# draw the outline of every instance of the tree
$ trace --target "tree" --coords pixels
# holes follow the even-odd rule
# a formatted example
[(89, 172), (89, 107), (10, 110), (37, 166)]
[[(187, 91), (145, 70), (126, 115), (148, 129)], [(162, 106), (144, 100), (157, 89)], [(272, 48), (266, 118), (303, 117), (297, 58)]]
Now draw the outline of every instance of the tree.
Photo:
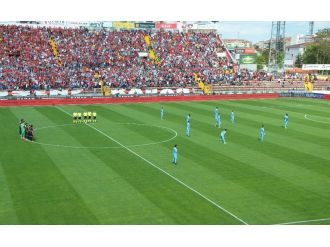
[(316, 41), (319, 46), (319, 62), (323, 64), (327, 64), (330, 63), (330, 28), (320, 29), (316, 34)]
[(269, 55), (269, 49), (264, 49), (266, 50), (263, 50), (261, 54), (264, 59), (266, 62), (267, 63), (268, 63)]
[(320, 48), (318, 44), (312, 44), (308, 46), (307, 46), (303, 55), (303, 63), (306, 64), (317, 64), (319, 63), (318, 59), (319, 55), (319, 48)]
[(303, 60), (302, 56), (303, 55), (299, 54), (296, 56), (295, 67), (302, 68)]
[(257, 70), (263, 70), (264, 66), (266, 65), (266, 61), (265, 57), (261, 55), (257, 55), (256, 60), (257, 66)]
[(318, 30), (318, 32), (316, 34), (316, 38), (315, 40), (317, 41), (321, 39), (322, 40), (326, 38), (329, 38), (330, 36), (330, 28), (323, 28), (325, 29)]
[(330, 28), (320, 30), (316, 33), (315, 42), (306, 47), (303, 57), (303, 63), (308, 64), (326, 64), (330, 63)]

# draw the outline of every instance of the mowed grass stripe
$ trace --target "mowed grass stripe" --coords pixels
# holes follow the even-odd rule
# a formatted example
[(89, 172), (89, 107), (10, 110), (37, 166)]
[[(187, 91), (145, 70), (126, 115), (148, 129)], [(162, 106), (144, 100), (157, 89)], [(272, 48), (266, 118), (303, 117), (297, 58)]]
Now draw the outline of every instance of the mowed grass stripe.
[[(265, 130), (272, 134), (276, 134), (276, 140), (279, 139), (281, 145), (286, 146), (290, 148), (289, 144), (295, 147), (296, 145), (301, 146), (301, 149), (296, 151), (303, 151), (306, 153), (314, 154), (318, 157), (324, 157), (323, 155), (328, 151), (330, 147), (330, 143), (328, 138), (321, 138), (315, 135), (311, 135), (302, 131), (303, 128), (300, 128), (301, 131), (296, 131), (298, 128), (289, 127), (288, 129), (284, 129), (281, 125), (274, 124), (274, 119), (265, 116), (261, 114), (254, 113), (254, 109), (248, 109), (248, 107), (235, 104), (235, 108), (240, 111), (236, 111), (237, 120), (236, 118), (236, 123), (245, 125), (241, 127), (251, 127), (250, 131), (254, 130), (257, 136), (261, 124), (265, 124)], [(227, 108), (229, 116), (229, 109), (234, 107), (231, 105), (222, 105), (222, 108)], [(311, 142), (308, 140), (315, 140), (315, 139), (319, 140), (317, 144)], [(295, 121), (293, 120), (289, 120), (289, 124)], [(325, 159), (330, 158), (330, 157), (325, 156)]]
[[(273, 99), (268, 102), (276, 106), (278, 105), (286, 108), (287, 109), (297, 109), (304, 110), (308, 111), (316, 109), (321, 112), (325, 112), (323, 113), (329, 112), (329, 104), (322, 103), (327, 101), (322, 100), (304, 99), (300, 99), (302, 100), (291, 98), (293, 99), (279, 98), (277, 99)], [(256, 103), (256, 100), (252, 100), (251, 102)]]
[[(282, 135), (278, 136), (278, 132), (275, 134), (272, 133), (278, 131), (288, 131), (281, 128), (277, 128), (276, 126), (268, 131), (266, 138), (269, 148), (265, 150), (269, 156), (274, 156), (279, 159), (301, 166), (305, 165), (304, 167), (315, 172), (319, 173), (323, 176), (329, 176), (330, 172), (330, 168), (326, 164), (328, 163), (327, 158), (328, 160), (327, 152), (328, 148), (323, 148), (319, 145), (309, 143), (305, 141), (301, 143), (297, 141)], [(254, 129), (254, 126), (257, 126), (258, 122), (251, 119), (256, 119), (258, 116), (254, 114), (247, 118), (243, 118), (244, 113), (239, 113), (239, 120), (233, 125), (225, 121), (224, 124), (230, 127), (230, 131), (238, 134), (242, 137), (245, 137), (243, 142), (238, 143), (247, 147), (248, 148), (253, 146), (258, 143), (258, 141), (253, 138), (258, 136), (258, 129)], [(319, 156), (316, 155), (312, 152), (317, 152)], [(239, 126), (241, 128), (235, 128), (235, 126)], [(250, 139), (250, 142), (245, 141)], [(197, 119), (203, 119), (202, 117)], [(229, 126), (234, 126), (232, 128)], [(192, 103), (189, 107), (191, 107)], [(266, 131), (267, 133), (267, 126)], [(255, 134), (254, 136), (253, 131)], [(248, 139), (246, 138), (251, 137)]]
[[(323, 114), (321, 115), (314, 114), (314, 110), (320, 108), (318, 105), (312, 106), (304, 111), (304, 113), (298, 112), (294, 109), (298, 107), (292, 107), (288, 108), (285, 104), (285, 106), (282, 105), (280, 109), (278, 106), (279, 106), (277, 103), (276, 105), (266, 106), (264, 106), (264, 111), (269, 111), (274, 114), (282, 114), (282, 116), (285, 108), (285, 112), (289, 113), (289, 119), (291, 115), (292, 116), (298, 117), (296, 118), (294, 123), (301, 123), (305, 125), (306, 130), (304, 130), (308, 133), (312, 133), (314, 134), (320, 129), (318, 128), (323, 128), (323, 132), (325, 137), (326, 137), (330, 136), (330, 132), (329, 128), (330, 122), (330, 113), (329, 109), (325, 110)], [(254, 104), (255, 108), (258, 108), (258, 106)], [(301, 109), (304, 107), (299, 107), (297, 108)], [(308, 118), (305, 118), (307, 114)], [(317, 121), (312, 121), (314, 119)], [(309, 119), (312, 118), (312, 120)]]
[(302, 105), (309, 106), (314, 106), (323, 108), (328, 109), (330, 105), (330, 101), (317, 99), (307, 98), (309, 99), (303, 98), (290, 98), (282, 97), (273, 101), (277, 101), (282, 102), (289, 105), (292, 104)]
[[(256, 139), (252, 138), (253, 142), (253, 143), (249, 143), (249, 145), (255, 143), (258, 143)], [(198, 128), (199, 130), (203, 130), (204, 129), (205, 130), (206, 129), (204, 124), (204, 127), (205, 128)], [(254, 131), (256, 132), (256, 136), (255, 134), (256, 138), (258, 135), (258, 130)], [(229, 126), (236, 126), (234, 125), (226, 125)], [(242, 132), (240, 133), (244, 135), (244, 132)], [(245, 133), (249, 132), (250, 131), (245, 131)], [(325, 161), (321, 159), (321, 163), (323, 161)], [(200, 125), (201, 127), (203, 124), (203, 123)], [(204, 118), (200, 118), (198, 119), (202, 119)], [(285, 156), (284, 154), (283, 156)], [(299, 157), (298, 155), (297, 157)], [(198, 120), (197, 121), (198, 123)]]
[[(8, 109), (8, 118), (5, 124), (7, 130), (4, 134), (17, 141), (15, 146), (10, 148), (2, 161), (3, 169), (6, 175), (8, 186), (10, 190), (15, 210), (20, 224), (94, 224), (98, 222), (94, 215), (92, 214), (63, 175), (57, 168), (53, 161), (46, 153), (41, 146), (22, 141), (18, 138), (17, 133), (10, 133), (13, 126), (17, 126), (18, 120), (22, 117), (32, 122), (38, 119), (38, 113), (32, 108), (17, 107)], [(13, 222), (2, 222), (5, 224), (10, 224)]]
[[(315, 105), (315, 107), (311, 107), (307, 110), (306, 108), (302, 107), (293, 107), (295, 106), (290, 107), (290, 104), (288, 108), (286, 105), (286, 103), (281, 103), (281, 101), (279, 100), (272, 100), (268, 101), (261, 101), (259, 107), (270, 107), (268, 108), (275, 107), (279, 109), (284, 111), (282, 112), (289, 111), (302, 114), (303, 115), (307, 113), (309, 112), (307, 111), (313, 111), (313, 114), (317, 116), (323, 117), (326, 113), (327, 112), (326, 109), (322, 110), (321, 110), (319, 106)], [(247, 104), (256, 106), (257, 108), (258, 106), (258, 101), (248, 101)]]
[[(121, 149), (97, 150), (94, 153), (89, 150), (72, 150), (68, 153), (68, 149), (61, 149), (47, 148), (48, 151), (56, 161), (59, 167), (88, 206), (98, 218), (101, 224), (172, 224), (176, 222), (170, 218), (155, 205), (153, 204), (140, 193), (121, 176), (107, 164), (121, 163), (124, 156), (126, 156), (125, 151)], [(82, 124), (74, 127), (80, 128), (83, 127), (84, 131), (77, 135), (70, 132), (70, 129), (65, 129), (66, 133), (62, 134), (68, 137), (72, 136), (75, 145), (90, 145), (90, 142), (101, 141), (100, 146), (109, 144), (107, 138), (101, 138), (98, 134), (93, 131), (92, 135), (84, 136), (85, 130), (88, 126)], [(56, 108), (48, 109), (47, 114), (51, 120), (58, 123), (62, 121), (71, 121), (71, 118), (63, 114), (64, 113)], [(100, 153), (108, 155), (106, 161), (99, 159)], [(73, 111), (81, 111), (81, 108), (75, 107)], [(75, 162), (79, 159), (79, 163)]]
[[(288, 113), (290, 118), (290, 116), (298, 117), (296, 119), (296, 123), (301, 123), (305, 124), (306, 120), (303, 116), (307, 114), (325, 120), (323, 121), (329, 120), (329, 109), (326, 109), (320, 114), (314, 111), (319, 110), (320, 110), (320, 106), (318, 105), (310, 105), (308, 106), (309, 108), (304, 107), (303, 105), (291, 103), (282, 102), (278, 100), (274, 100), (266, 103), (265, 102), (261, 102), (261, 104), (256, 103), (258, 102), (253, 101), (245, 102), (247, 103), (243, 105), (253, 106), (256, 111), (265, 112), (273, 116), (278, 115), (280, 118), (281, 114), (283, 119), (284, 113)], [(307, 126), (307, 130), (309, 130), (309, 128), (313, 129), (313, 125), (309, 126)], [(310, 123), (311, 125), (311, 121), (306, 121)], [(329, 125), (330, 121), (327, 121)], [(236, 102), (239, 103), (241, 102)], [(324, 122), (323, 125), (325, 124)]]
[[(256, 106), (245, 103), (237, 102), (231, 101), (233, 102), (226, 102), (221, 105), (221, 107), (225, 113), (224, 120), (229, 120), (229, 113), (233, 108), (236, 113), (236, 120), (240, 120), (238, 119), (245, 114), (253, 115), (250, 118), (253, 123), (256, 119), (260, 122), (257, 122), (258, 126), (262, 123), (266, 123), (272, 126), (281, 128), (275, 128), (273, 129), (279, 131), (280, 134), (283, 129), (283, 118), (285, 113), (289, 113), (289, 127), (290, 133), (289, 137), (305, 138), (301, 140), (312, 139), (316, 138), (321, 142), (319, 143), (329, 144), (329, 137), (320, 132), (319, 128), (312, 125), (310, 121), (308, 121), (304, 118), (304, 114), (296, 113), (291, 114), (291, 112), (285, 111), (278, 109), (269, 109)], [(206, 105), (212, 106), (210, 102), (207, 102)], [(324, 130), (329, 133), (330, 137), (330, 130)], [(196, 107), (201, 107), (201, 105), (197, 105)]]
[[(286, 130), (275, 125), (271, 124), (271, 119), (269, 119), (270, 125), (266, 124), (266, 133), (267, 131), (267, 126), (272, 126), (268, 128), (268, 137), (266, 137), (272, 144), (277, 145), (283, 146), (283, 152), (287, 151), (288, 149), (292, 149), (301, 154), (299, 155), (310, 155), (315, 156), (316, 159), (320, 159), (326, 162), (330, 157), (326, 156), (325, 155), (329, 149), (328, 146), (326, 147), (317, 144), (313, 144), (304, 140), (298, 140), (290, 136), (284, 134)], [(258, 119), (262, 119), (264, 120), (267, 118), (251, 113), (246, 113), (240, 112), (235, 114), (241, 120), (236, 120), (236, 124), (242, 124), (239, 129), (245, 129), (240, 133), (243, 135), (258, 138), (259, 133), (260, 123), (268, 123), (268, 121), (262, 121)], [(197, 124), (195, 129), (197, 129), (201, 131), (205, 129), (206, 126), (212, 126), (206, 121), (204, 116), (208, 113), (206, 108), (204, 113), (200, 108), (201, 104), (197, 106), (192, 103), (191, 105), (183, 104), (180, 109), (186, 110), (187, 112), (192, 111), (202, 111), (201, 113), (195, 113), (198, 117), (195, 119)], [(224, 121), (222, 125), (224, 129), (227, 126), (236, 126), (230, 124), (228, 120), (228, 122)], [(272, 134), (272, 138), (269, 137), (270, 132)], [(323, 159), (319, 157), (325, 157)]]
[[(10, 149), (17, 144), (20, 139), (17, 128), (13, 128), (10, 123), (17, 121), (16, 117), (13, 116), (7, 108), (0, 108), (0, 119), (1, 129), (3, 133), (1, 136), (1, 141), (2, 145), (0, 145), (0, 224), (18, 224), (19, 222), (17, 218), (15, 208), (14, 208), (10, 189), (7, 180), (6, 175), (3, 168), (5, 160), (7, 159), (7, 155), (10, 155), (11, 151)], [(16, 126), (18, 125), (16, 122)], [(12, 137), (15, 136), (15, 138)]]
[(222, 211), (200, 196), (163, 173), (148, 164), (133, 154), (115, 157), (119, 162), (109, 163), (106, 162), (109, 158), (105, 152), (100, 152), (97, 150), (90, 150), (94, 153), (98, 153), (98, 157), (108, 164), (113, 169), (119, 174), (121, 174), (124, 179), (133, 186), (148, 199), (160, 208), (177, 224), (239, 224), (240, 222), (228, 214)]
[[(281, 167), (283, 168), (288, 165), (291, 166), (292, 166), (292, 164), (285, 162), (282, 161), (277, 159), (273, 159), (270, 157), (265, 156), (264, 159), (264, 163), (268, 164), (269, 163), (275, 163), (281, 161), (279, 162), (283, 163), (285, 164)], [(193, 140), (197, 139), (198, 133), (203, 127), (199, 126), (196, 127), (197, 131), (197, 132), (194, 136), (196, 137), (190, 139)], [(247, 155), (247, 158), (252, 156), (253, 157), (257, 157), (258, 154), (259, 156), (258, 152), (252, 152), (254, 151), (253, 149), (249, 151), (254, 153), (253, 154)], [(303, 171), (304, 176), (305, 175), (308, 175), (309, 178), (311, 175), (316, 178), (315, 174), (311, 173), (307, 171)], [(298, 179), (295, 183), (301, 186), (302, 184), (303, 179), (299, 178)], [(291, 178), (289, 175), (289, 177), (286, 175), (288, 174), (284, 174), (284, 178), (285, 177), (288, 177), (287, 180), (290, 182)], [(243, 151), (241, 146), (236, 150), (240, 150), (240, 153), (244, 152), (244, 149)], [(294, 168), (295, 172), (298, 171), (299, 171), (300, 168), (294, 166)], [(252, 165), (256, 161), (252, 159), (253, 160), (250, 161)], [(265, 169), (264, 164), (261, 164), (261, 168), (264, 169)], [(175, 109), (181, 108), (178, 106), (174, 107), (172, 108)], [(193, 127), (195, 123), (193, 118), (192, 123), (192, 125)], [(308, 192), (309, 188), (308, 189), (307, 186), (303, 189), (308, 190), (305, 192)], [(235, 157), (240, 154), (237, 154), (235, 153), (234, 155)], [(324, 179), (321, 178), (321, 180), (324, 184)], [(314, 188), (316, 187), (316, 191), (318, 188), (317, 186), (313, 186)], [(293, 174), (297, 174), (295, 173), (291, 173), (290, 175), (293, 176)], [(308, 203), (312, 202), (312, 200), (309, 200)], [(257, 143), (257, 141), (255, 138), (255, 143)], [(312, 198), (315, 199), (321, 199), (319, 198)], [(280, 178), (283, 174), (280, 174)], [(324, 192), (328, 194), (328, 191)], [(178, 114), (179, 116), (183, 114)], [(309, 196), (311, 195), (309, 192)], [(175, 110), (173, 110), (174, 113)], [(196, 130), (192, 130), (195, 131), (196, 131)], [(272, 170), (271, 173), (273, 172)]]
[[(253, 224), (273, 224), (281, 222), (294, 222), (329, 217), (329, 173), (322, 163), (328, 159), (310, 155), (300, 156), (301, 150), (294, 147), (293, 151), (279, 143), (282, 133), (277, 130), (282, 123), (284, 113), (277, 111), (279, 126), (271, 120), (270, 109), (251, 106), (241, 105), (242, 109), (237, 111), (244, 119), (236, 115), (238, 122), (234, 124), (235, 130), (229, 123), (229, 114), (231, 106), (222, 107), (222, 103), (226, 104), (231, 102), (219, 101), (221, 109), (227, 116), (222, 118), (223, 125), (231, 126), (227, 136), (228, 145), (221, 145), (218, 140), (219, 130), (214, 127), (214, 102), (200, 102), (112, 105), (82, 106), (63, 106), (63, 108), (80, 111), (97, 109), (99, 121), (94, 126), (105, 132), (114, 133), (126, 143), (157, 140), (167, 134), (162, 132), (131, 125), (127, 128), (119, 123), (130, 121), (147, 124), (166, 126), (178, 131), (177, 138), (169, 142), (150, 146), (130, 148), (135, 152), (196, 189), (211, 199), (220, 203), (246, 221)], [(98, 219), (99, 223), (140, 224), (151, 221), (152, 224), (178, 224), (178, 222), (210, 222), (205, 216), (209, 211), (205, 210), (192, 220), (186, 220), (189, 214), (183, 214), (171, 205), (174, 201), (168, 195), (167, 206), (161, 205), (165, 202), (154, 200), (151, 192), (140, 193), (140, 187), (153, 186), (153, 182), (143, 182), (132, 177), (141, 175), (134, 169), (128, 178), (122, 179), (133, 165), (138, 169), (140, 165), (147, 166), (142, 162), (141, 164), (128, 157), (126, 152), (111, 152), (115, 150), (76, 150), (72, 153), (62, 149), (63, 157), (59, 157), (57, 148), (44, 147), (47, 153), (57, 165), (88, 208)], [(91, 143), (92, 134), (86, 139), (83, 131), (77, 131), (75, 137), (70, 136), (70, 125), (55, 132), (60, 138), (55, 137), (53, 141), (65, 141), (81, 147)], [(300, 143), (300, 131), (303, 136), (304, 122), (299, 117), (300, 113), (291, 112), (287, 137), (290, 141)], [(272, 142), (258, 143), (259, 127), (254, 127), (259, 118), (252, 115), (259, 115), (259, 111), (266, 113), (262, 118), (268, 118), (267, 138), (271, 138)], [(319, 125), (307, 126), (316, 140), (321, 140), (323, 146), (328, 148), (327, 138), (319, 134)], [(172, 146), (179, 143), (179, 166), (170, 165)], [(192, 137), (188, 138), (184, 136), (186, 115), (192, 112)], [(58, 115), (55, 120), (40, 116), (41, 122), (67, 123), (72, 118)], [(238, 224), (233, 218), (225, 219), (222, 214), (216, 224)], [(160, 105), (165, 105), (165, 121), (160, 120)], [(159, 180), (146, 169), (143, 178)], [(167, 188), (167, 182), (162, 180), (157, 192), (162, 195), (162, 189)], [(96, 166), (92, 179), (87, 177), (93, 168), (90, 164), (95, 160)], [(84, 161), (82, 168), (77, 164), (71, 165), (75, 159)], [(192, 206), (197, 203), (196, 210), (202, 208), (197, 200), (190, 200)], [(177, 196), (184, 200), (188, 197), (180, 190)], [(99, 146), (105, 141), (102, 136), (96, 139)], [(113, 188), (121, 188), (119, 193), (108, 192)], [(115, 209), (125, 203), (126, 208), (121, 210)], [(268, 100), (277, 105), (281, 100)], [(178, 219), (174, 216), (175, 212), (179, 212)], [(309, 140), (302, 139), (308, 146)], [(40, 137), (44, 138), (48, 135), (43, 133)], [(148, 209), (141, 211), (145, 204)], [(103, 182), (93, 182), (98, 178)], [(120, 132), (128, 133), (124, 137)], [(111, 154), (117, 157), (109, 159)], [(182, 208), (189, 204), (180, 204)], [(125, 209), (129, 212), (125, 218)], [(103, 184), (105, 193), (100, 188)], [(170, 185), (169, 190), (176, 189)], [(278, 132), (272, 133), (274, 128)], [(129, 197), (133, 193), (135, 198)], [(294, 108), (299, 108), (298, 103)], [(264, 101), (260, 101), (262, 107)]]
[(1, 197), (0, 204), (0, 225), (5, 224), (19, 224), (16, 214), (15, 207), (14, 209), (13, 204), (10, 190), (8, 187), (8, 185), (6, 177), (2, 167), (2, 160), (1, 162), (2, 157), (1, 156), (0, 163), (0, 199)]
[[(205, 166), (204, 164), (211, 164), (217, 161), (217, 160), (221, 162), (222, 161), (224, 156), (217, 157), (217, 153), (216, 152), (214, 153), (209, 150), (205, 151), (201, 150), (203, 147), (201, 146), (195, 149), (191, 147), (191, 145), (187, 147), (186, 148), (190, 150), (190, 156), (193, 156), (194, 159), (201, 159), (197, 161), (199, 161)], [(243, 171), (243, 175), (244, 174), (248, 173), (247, 172), (243, 170), (246, 169), (246, 165), (245, 165), (241, 167), (237, 170)], [(234, 165), (238, 162), (233, 160), (232, 165), (229, 161), (230, 167), (236, 167), (236, 165)], [(226, 172), (226, 169), (223, 169), (223, 166), (221, 171), (219, 168), (219, 173), (222, 174)], [(265, 174), (257, 174), (261, 176), (255, 176), (257, 177), (261, 177), (265, 178)], [(130, 107), (134, 107), (138, 108), (141, 106), (139, 105), (138, 104)], [(232, 181), (235, 181), (234, 177), (232, 177), (228, 178)], [(283, 211), (283, 209), (277, 209), (273, 211)], [(258, 219), (264, 221), (258, 221), (261, 222), (265, 222), (264, 218)], [(244, 207), (245, 211), (246, 210), (250, 207), (246, 206), (248, 207)], [(273, 202), (268, 204), (273, 205), (276, 204)], [(194, 139), (194, 138), (189, 139), (189, 141), (195, 140)], [(235, 172), (231, 172), (228, 174), (235, 174)], [(176, 110), (180, 107), (176, 106), (175, 108)], [(143, 119), (145, 119), (144, 114), (142, 115)], [(207, 156), (203, 155), (203, 154), (207, 153)], [(224, 163), (228, 163), (228, 160), (224, 160), (227, 161)], [(268, 207), (267, 212), (270, 211)], [(185, 172), (189, 173), (189, 170)], [(251, 174), (255, 174), (252, 171)], [(233, 205), (235, 209), (235, 207), (237, 205)], [(196, 157), (193, 155), (196, 154)], [(272, 197), (269, 198), (272, 200)], [(212, 143), (213, 145), (214, 147), (214, 143)], [(208, 147), (211, 145), (207, 145)], [(262, 207), (264, 204), (263, 202)], [(129, 109), (126, 110), (129, 111)], [(207, 158), (210, 157), (210, 159)], [(242, 191), (242, 189), (239, 190)], [(226, 202), (226, 200), (223, 201)], [(267, 215), (267, 213), (264, 214)], [(150, 106), (152, 105), (147, 105)]]

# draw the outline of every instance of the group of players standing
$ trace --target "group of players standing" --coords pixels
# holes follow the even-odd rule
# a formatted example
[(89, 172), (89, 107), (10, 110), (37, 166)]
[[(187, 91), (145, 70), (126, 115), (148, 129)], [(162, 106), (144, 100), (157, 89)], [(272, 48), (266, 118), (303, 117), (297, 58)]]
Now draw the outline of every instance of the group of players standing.
[[(216, 107), (214, 112), (215, 116), (215, 125), (217, 128), (221, 128), (221, 116), (218, 107)], [(172, 163), (176, 165), (177, 164), (177, 160), (178, 154), (177, 144), (175, 144), (172, 150)], [(186, 120), (186, 136), (190, 138), (190, 126), (191, 116), (192, 115), (188, 114)], [(226, 127), (225, 129), (221, 131), (219, 137), (220, 141), (224, 144), (226, 144), (225, 136), (227, 132), (227, 131)], [(260, 132), (259, 139), (262, 143), (264, 141), (265, 133), (265, 129), (263, 124), (260, 129)], [(230, 114), (230, 122), (233, 123), (235, 122), (235, 114), (233, 110), (232, 110)], [(284, 116), (284, 128), (287, 128), (288, 124), (288, 116), (287, 112)], [(164, 117), (164, 109), (165, 108), (161, 107), (161, 119), (165, 118)]]
[(96, 121), (96, 116), (97, 116), (96, 112), (82, 112), (84, 113), (78, 112), (74, 112), (72, 115), (73, 119), (73, 123), (95, 123)]
[(33, 141), (34, 137), (34, 133), (33, 126), (32, 124), (27, 124), (24, 119), (21, 119), (19, 123), (19, 134), (21, 138), (21, 139), (26, 140)]

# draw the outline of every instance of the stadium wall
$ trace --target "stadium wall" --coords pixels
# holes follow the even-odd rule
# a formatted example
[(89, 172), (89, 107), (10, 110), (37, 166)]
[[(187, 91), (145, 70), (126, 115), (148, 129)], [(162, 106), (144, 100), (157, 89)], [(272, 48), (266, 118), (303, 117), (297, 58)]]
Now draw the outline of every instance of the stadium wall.
[(41, 99), (24, 99), (4, 100), (0, 100), (0, 106), (4, 107), (9, 106), (26, 106), (61, 105), (74, 105), (97, 104), (112, 104), (135, 103), (160, 102), (169, 102), (192, 101), (197, 101), (220, 100), (231, 100), (254, 99), (271, 99), (280, 97), (278, 93), (267, 93), (265, 94), (241, 94), (219, 95), (209, 95), (187, 96), (169, 96), (147, 97), (122, 97), (114, 98), (110, 97), (94, 98), (63, 98)]

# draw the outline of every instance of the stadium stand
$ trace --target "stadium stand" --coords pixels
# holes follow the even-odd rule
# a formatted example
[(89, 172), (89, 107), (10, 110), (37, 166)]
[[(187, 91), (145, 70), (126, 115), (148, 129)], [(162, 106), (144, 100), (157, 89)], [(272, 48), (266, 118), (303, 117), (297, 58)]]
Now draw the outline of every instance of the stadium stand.
[[(230, 57), (218, 57), (217, 54), (226, 51), (221, 39), (216, 33), (200, 33), (190, 32), (184, 33), (168, 31), (148, 31), (144, 30), (110, 31), (102, 30), (92, 31), (82, 28), (36, 27), (13, 25), (0, 25), (0, 90), (15, 90), (82, 89), (89, 90), (100, 87), (101, 83), (112, 88), (119, 88), (127, 90), (131, 88), (137, 88), (144, 89), (148, 88), (177, 87), (183, 88), (196, 86), (195, 73), (205, 85), (212, 85), (212, 89), (226, 90), (234, 88), (246, 89), (263, 88), (303, 88), (302, 78), (296, 75), (287, 75), (281, 78), (274, 78), (273, 75), (261, 72), (252, 72), (245, 70), (236, 73), (235, 67)], [(322, 88), (323, 84), (315, 83), (314, 88)], [(149, 53), (149, 56), (139, 56), (140, 52)], [(150, 58), (150, 50), (153, 55)]]
[[(1, 67), (0, 78), (0, 89), (38, 89), (61, 88), (93, 88), (97, 82), (94, 76), (96, 72), (100, 74), (107, 86), (125, 88), (131, 86), (139, 87), (146, 86), (175, 86), (190, 85), (194, 83), (193, 73), (197, 73), (205, 83), (213, 83), (225, 79), (224, 71), (232, 66), (226, 59), (218, 59), (215, 51), (221, 51), (223, 47), (220, 39), (216, 34), (186, 33), (167, 32), (165, 31), (150, 33), (143, 31), (91, 31), (84, 29), (45, 28), (41, 27), (35, 28), (24, 26), (7, 26), (1, 25), (0, 30), (3, 38), (0, 44)], [(150, 35), (151, 41), (160, 63), (153, 63), (150, 59), (138, 56), (138, 52), (147, 52), (147, 46), (144, 41), (144, 35)]]

